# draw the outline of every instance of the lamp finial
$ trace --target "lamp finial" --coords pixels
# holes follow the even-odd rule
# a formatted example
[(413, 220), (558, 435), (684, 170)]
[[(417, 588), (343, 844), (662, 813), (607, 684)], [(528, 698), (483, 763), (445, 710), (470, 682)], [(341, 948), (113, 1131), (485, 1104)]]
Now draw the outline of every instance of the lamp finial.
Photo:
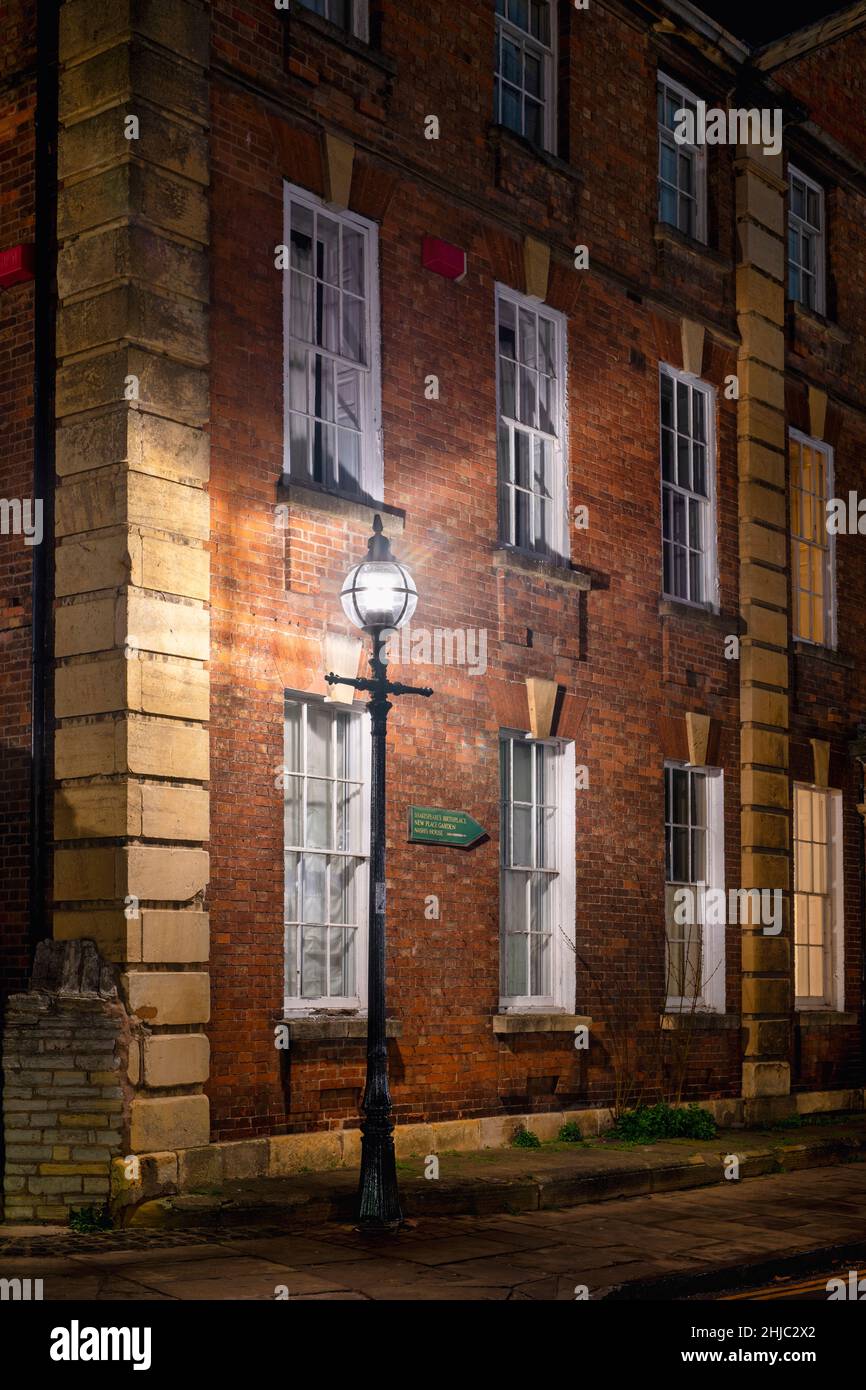
[(376, 513), (373, 522), (373, 533), (368, 540), (368, 561), (392, 561), (389, 539), (383, 534), (383, 525), (380, 513)]

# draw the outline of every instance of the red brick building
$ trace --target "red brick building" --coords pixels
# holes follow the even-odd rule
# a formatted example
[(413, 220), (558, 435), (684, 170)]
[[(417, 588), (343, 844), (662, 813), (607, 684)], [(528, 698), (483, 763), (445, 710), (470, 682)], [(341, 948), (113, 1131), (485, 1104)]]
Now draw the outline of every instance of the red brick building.
[[(330, 692), (324, 675), (362, 670), (362, 646), (339, 606), (343, 577), (363, 555), (376, 513), (419, 587), (418, 609), (390, 653), (395, 678), (435, 688), (430, 701), (397, 700), (390, 719), (388, 816), (389, 1050), (398, 1144), (446, 1148), (504, 1141), (521, 1115), (543, 1132), (643, 1099), (703, 1099), (742, 1123), (801, 1110), (863, 1108), (864, 1066), (862, 771), (864, 558), (855, 516), (866, 427), (864, 140), (854, 122), (866, 71), (866, 12), (854, 4), (784, 38), (751, 44), (682, 0), (485, 0), (455, 8), (360, 0), (67, 4), (59, 6), (55, 539), (49, 538), (54, 612), (44, 771), (55, 776), (49, 920), (33, 933), (94, 942), (118, 981), (88, 994), (113, 1061), (76, 1060), (81, 1115), (97, 1090), (106, 1124), (81, 1124), (71, 1145), (46, 1121), (25, 1139), (15, 1117), (60, 1109), (57, 1072), (27, 1088), (21, 1077), (54, 1015), (12, 1000), (7, 1038), (8, 1211), (44, 1217), (104, 1190), (109, 1158), (146, 1154), (145, 1196), (193, 1184), (206, 1172), (284, 1171), (302, 1162), (353, 1162), (364, 1070), (367, 734), (363, 704)], [(12, 881), (5, 963), (13, 990), (24, 984), (29, 633), (29, 559), (20, 536), (3, 536), (5, 754), (19, 789), (4, 844)], [(6, 245), (33, 240), (32, 82), (33, 6), (5, 18), (21, 49), (0, 110)], [(32, 282), (0, 296), (6, 494), (31, 495), (33, 366), (17, 345), (32, 323)], [(466, 810), (488, 834), (470, 851), (408, 841), (409, 808)], [(699, 924), (679, 921), (683, 889), (702, 885), (724, 905)], [(827, 529), (834, 499), (844, 500), (846, 530)], [(744, 905), (748, 891), (764, 892), (760, 921)]]

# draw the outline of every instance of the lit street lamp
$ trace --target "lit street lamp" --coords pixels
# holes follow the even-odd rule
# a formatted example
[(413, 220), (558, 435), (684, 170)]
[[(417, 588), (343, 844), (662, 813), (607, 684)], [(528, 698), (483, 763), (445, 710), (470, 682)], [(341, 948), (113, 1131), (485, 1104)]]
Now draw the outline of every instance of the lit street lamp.
[(359, 1224), (370, 1230), (395, 1228), (402, 1220), (397, 1182), (387, 1065), (385, 980), (385, 922), (386, 918), (385, 851), (386, 732), (390, 695), (413, 694), (429, 698), (433, 690), (388, 681), (382, 646), (382, 633), (400, 628), (413, 616), (418, 593), (408, 569), (393, 558), (387, 537), (383, 536), (381, 517), (376, 514), (366, 558), (348, 573), (340, 597), (347, 618), (372, 637), (371, 678), (349, 678), (327, 673), (326, 682), (346, 684), (369, 693), (372, 745), (371, 807), (371, 869), (369, 887), (369, 930), (367, 1068), (363, 1109), (359, 1205)]

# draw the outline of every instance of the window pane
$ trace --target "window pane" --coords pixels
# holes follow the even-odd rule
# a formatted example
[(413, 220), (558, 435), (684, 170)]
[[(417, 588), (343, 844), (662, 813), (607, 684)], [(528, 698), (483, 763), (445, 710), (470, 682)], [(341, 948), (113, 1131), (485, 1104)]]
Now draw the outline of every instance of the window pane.
[(500, 358), (500, 406), (502, 414), (511, 418), (516, 418), (516, 373), (517, 369), (514, 363), (505, 358)]
[(343, 253), (342, 272), (342, 289), (357, 296), (364, 296), (364, 237), (359, 231), (344, 226), (342, 230), (342, 249)]
[(512, 795), (514, 800), (527, 803), (532, 802), (532, 781), (533, 745), (527, 742), (515, 740), (512, 744), (513, 756), (513, 782)]
[(675, 226), (677, 225), (677, 199), (675, 190), (667, 184), (661, 184), (659, 188), (659, 218), (661, 222)]
[(550, 935), (534, 932), (530, 933), (530, 991), (533, 996), (548, 996), (551, 992), (550, 975), (551, 942)]
[(312, 256), (313, 216), (312, 210), (293, 201), (290, 206), (290, 221), (291, 225), (290, 242), (290, 265), (293, 270), (297, 269), (311, 276), (313, 272)]
[(528, 0), (509, 0), (509, 19), (517, 26), (528, 31), (529, 27), (529, 9)]
[(540, 60), (527, 51), (524, 61), (524, 88), (527, 93), (539, 99), (542, 95), (542, 65)]
[(537, 399), (536, 394), (537, 382), (536, 373), (528, 368), (520, 366), (519, 371), (520, 399), (519, 404), (519, 420), (533, 428), (536, 424), (536, 411)]
[(345, 294), (342, 301), (343, 312), (343, 328), (342, 347), (343, 355), (356, 362), (364, 362), (366, 358), (364, 335), (364, 301)]
[(310, 423), (307, 418), (298, 414), (291, 414), (290, 419), (290, 468), (293, 476), (309, 476)]
[(520, 96), (516, 89), (505, 84), (502, 88), (502, 99), (501, 122), (508, 128), (518, 133), (522, 133), (522, 117)]
[(307, 853), (303, 856), (301, 873), (302, 891), (302, 918), (305, 922), (324, 923), (326, 915), (326, 860), (324, 855)]
[(291, 275), (290, 290), (290, 329), (292, 337), (308, 342), (313, 342), (312, 313), (314, 281), (308, 277), (294, 271)]
[(694, 155), (688, 152), (680, 152), (678, 160), (678, 185), (680, 190), (692, 198), (695, 192), (694, 181), (694, 169), (695, 159)]
[(527, 97), (524, 103), (524, 120), (523, 133), (527, 139), (538, 145), (543, 144), (543, 107), (535, 101)]
[(674, 466), (674, 433), (665, 427), (662, 431), (661, 441), (662, 445), (662, 475), (665, 481), (676, 482)]
[(338, 285), (339, 259), (339, 223), (320, 213), (317, 216), (316, 239), (316, 273), (318, 278), (333, 286)]
[(528, 939), (527, 935), (515, 934), (509, 932), (506, 936), (506, 981), (505, 994), (515, 996), (526, 996), (529, 992), (527, 949)]
[(331, 819), (331, 783), (321, 779), (307, 778), (307, 806), (306, 845), (315, 848), (329, 848), (333, 843)]
[(314, 998), (326, 996), (326, 965), (327, 929), (323, 926), (307, 926), (303, 929), (301, 975), (301, 994), (303, 998)]
[(502, 42), (502, 64), (501, 73), (507, 82), (519, 87), (521, 76), (521, 60), (519, 47), (503, 35)]
[(359, 784), (340, 784), (337, 788), (336, 798), (337, 806), (337, 822), (335, 847), (343, 851), (360, 852), (363, 848), (363, 787)]
[(299, 921), (299, 886), (298, 882), (300, 857), (298, 854), (288, 853), (285, 855), (284, 878), (285, 893), (284, 910), (285, 921), (290, 923)]
[(361, 381), (360, 372), (338, 365), (336, 369), (336, 423), (359, 430), (361, 426)]
[(539, 315), (538, 322), (539, 348), (539, 362), (540, 370), (550, 377), (555, 376), (555, 333), (554, 326), (551, 321)]
[(308, 380), (307, 353), (300, 347), (292, 347), (289, 352), (289, 404), (291, 409), (301, 412), (306, 413), (308, 409)]

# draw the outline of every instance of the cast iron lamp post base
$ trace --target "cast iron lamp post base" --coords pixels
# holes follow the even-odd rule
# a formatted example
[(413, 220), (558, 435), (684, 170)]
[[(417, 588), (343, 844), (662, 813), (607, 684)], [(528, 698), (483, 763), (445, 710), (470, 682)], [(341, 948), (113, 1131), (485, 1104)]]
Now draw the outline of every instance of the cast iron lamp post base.
[(380, 658), (380, 632), (372, 632), (373, 650), (370, 660), (371, 678), (347, 678), (328, 673), (325, 679), (329, 685), (340, 683), (369, 693), (372, 743), (371, 812), (371, 848), (369, 920), (367, 1068), (363, 1103), (361, 1159), (359, 1190), (359, 1225), (364, 1232), (396, 1230), (402, 1220), (397, 1181), (391, 1099), (388, 1082), (385, 983), (385, 928), (386, 924), (385, 839), (386, 743), (387, 716), (391, 706), (388, 696), (413, 695), (431, 697), (432, 690), (388, 681), (385, 663)]

